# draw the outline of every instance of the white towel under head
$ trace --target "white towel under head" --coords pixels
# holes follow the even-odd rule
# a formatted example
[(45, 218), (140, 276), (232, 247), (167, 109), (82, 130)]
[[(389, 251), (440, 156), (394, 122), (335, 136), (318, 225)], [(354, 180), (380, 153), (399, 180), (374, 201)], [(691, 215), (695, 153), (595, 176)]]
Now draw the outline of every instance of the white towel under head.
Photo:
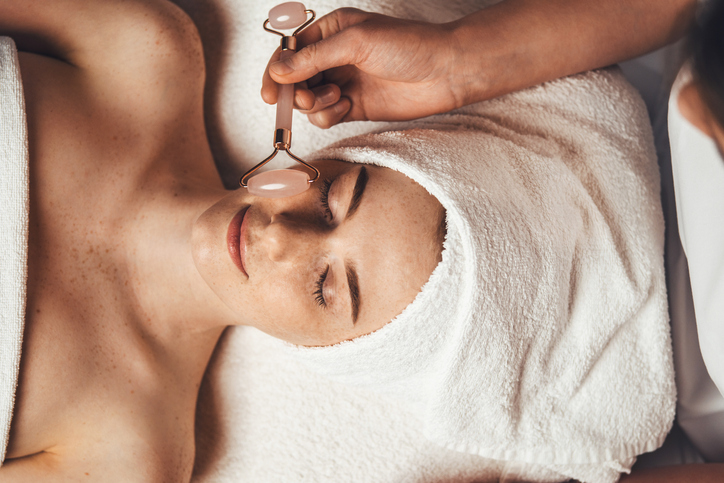
[[(640, 99), (616, 71), (604, 71), (559, 81), (459, 111), (408, 124), (404, 130), (365, 135), (344, 140), (313, 155), (317, 159), (336, 159), (389, 167), (410, 176), (437, 198), (447, 211), (447, 235), (442, 260), (417, 298), (400, 316), (375, 333), (329, 347), (311, 348), (286, 345), (296, 358), (334, 380), (379, 391), (407, 402), (424, 422), (426, 437), (448, 448), (492, 458), (543, 465), (582, 481), (616, 481), (619, 472), (629, 470), (637, 455), (659, 447), (674, 420), (675, 396), (663, 268), (663, 222), (658, 199), (658, 173), (646, 112)], [(600, 109), (602, 99), (615, 104), (615, 109)]]

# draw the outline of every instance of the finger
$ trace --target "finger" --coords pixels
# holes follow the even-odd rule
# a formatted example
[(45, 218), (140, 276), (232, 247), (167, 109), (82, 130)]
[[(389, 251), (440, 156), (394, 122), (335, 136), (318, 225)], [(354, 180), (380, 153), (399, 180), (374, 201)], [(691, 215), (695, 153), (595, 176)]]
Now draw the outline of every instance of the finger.
[(331, 84), (321, 86), (311, 89), (311, 92), (313, 96), (313, 103), (302, 113), (311, 114), (323, 110), (337, 103), (341, 97), (341, 90), (337, 85)]
[(327, 129), (341, 122), (342, 120), (349, 111), (351, 107), (351, 101), (343, 96), (337, 103), (320, 111), (308, 115), (309, 121), (316, 126), (325, 129)]
[(294, 103), (295, 108), (303, 111), (313, 109), (315, 105), (315, 95), (313, 91), (305, 88), (303, 88), (298, 84), (295, 90)]
[[(355, 64), (362, 59), (363, 49), (366, 48), (366, 43), (360, 40), (360, 30), (352, 24), (327, 37), (308, 45), (283, 61), (272, 62), (269, 67), (270, 77), (277, 82), (287, 84), (308, 79), (323, 71), (339, 66)], [(359, 21), (372, 15), (356, 10), (361, 13), (355, 15)], [(326, 27), (327, 32), (332, 32), (339, 29), (339, 24)], [(327, 17), (326, 15), (320, 22), (324, 21)]]
[[(263, 75), (262, 82), (261, 96), (264, 101), (269, 104), (276, 104), (278, 97), (278, 84), (271, 79), (268, 72), (269, 63), (279, 59), (280, 49), (277, 49), (271, 58)], [(315, 103), (315, 94), (309, 90), (307, 82), (302, 82), (295, 85), (294, 107), (298, 109), (312, 109)]]
[(346, 65), (355, 64), (358, 60), (360, 49), (359, 43), (351, 39), (350, 31), (347, 30), (329, 38), (307, 46), (284, 60), (271, 63), (269, 67), (269, 72), (272, 79), (279, 83), (286, 84), (298, 82), (308, 79), (326, 70)]
[(261, 96), (264, 101), (269, 104), (274, 104), (277, 102), (278, 90), (278, 84), (273, 80), (269, 74), (269, 66), (274, 62), (278, 61), (281, 53), (281, 48), (277, 48), (268, 62), (263, 75), (262, 82)]
[(297, 36), (298, 48), (301, 48), (324, 39), (332, 36), (348, 27), (364, 21), (370, 17), (371, 13), (354, 8), (341, 8), (335, 10), (324, 16), (319, 18), (312, 24), (306, 28)]

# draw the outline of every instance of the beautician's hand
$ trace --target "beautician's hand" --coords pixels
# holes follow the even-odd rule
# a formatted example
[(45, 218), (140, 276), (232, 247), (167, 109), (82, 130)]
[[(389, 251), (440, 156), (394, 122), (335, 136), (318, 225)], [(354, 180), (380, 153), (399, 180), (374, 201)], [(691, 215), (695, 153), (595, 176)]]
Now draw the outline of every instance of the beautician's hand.
[(279, 50), (274, 54), (264, 74), (262, 96), (267, 103), (276, 103), (277, 83), (305, 83), (297, 86), (294, 105), (306, 113), (313, 124), (325, 128), (340, 122), (356, 120), (408, 120), (448, 111), (463, 105), (465, 86), (460, 84), (455, 66), (458, 61), (459, 47), (449, 24), (432, 24), (399, 19), (345, 7), (324, 16), (300, 34), (298, 40), (298, 52), (284, 62), (278, 62)]
[(498, 96), (550, 80), (632, 58), (665, 45), (681, 37), (693, 17), (697, 0), (546, 0), (506, 0), (447, 24), (434, 24), (397, 19), (354, 9), (339, 9), (325, 16), (300, 33), (297, 53), (282, 63), (276, 63), (280, 53), (275, 53), (264, 75), (262, 97), (268, 103), (276, 103), (277, 83), (299, 83), (295, 96), (296, 107), (305, 110), (314, 124), (326, 128), (340, 122), (356, 120), (408, 120), (446, 111), (471, 103)]

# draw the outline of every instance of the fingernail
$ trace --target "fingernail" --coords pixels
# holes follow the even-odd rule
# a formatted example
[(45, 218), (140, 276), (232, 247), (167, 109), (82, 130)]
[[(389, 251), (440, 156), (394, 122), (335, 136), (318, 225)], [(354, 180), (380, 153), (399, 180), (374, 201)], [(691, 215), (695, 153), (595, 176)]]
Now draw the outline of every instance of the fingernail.
[(298, 107), (299, 105), (299, 109), (304, 110), (308, 110), (313, 109), (314, 105), (312, 102), (312, 105), (307, 105), (306, 102), (301, 102), (305, 100), (300, 96), (296, 96), (295, 98), (295, 102)]
[(344, 112), (348, 111), (351, 106), (351, 105), (350, 101), (346, 98), (341, 98), (339, 102), (333, 107), (335, 113), (340, 114), (344, 113)]
[(325, 104), (331, 103), (335, 97), (335, 93), (333, 87), (325, 87), (320, 93), (317, 99), (320, 103)]
[(273, 72), (278, 75), (286, 75), (291, 73), (295, 70), (291, 65), (288, 59), (287, 60), (275, 62), (276, 63), (271, 64), (270, 69)]

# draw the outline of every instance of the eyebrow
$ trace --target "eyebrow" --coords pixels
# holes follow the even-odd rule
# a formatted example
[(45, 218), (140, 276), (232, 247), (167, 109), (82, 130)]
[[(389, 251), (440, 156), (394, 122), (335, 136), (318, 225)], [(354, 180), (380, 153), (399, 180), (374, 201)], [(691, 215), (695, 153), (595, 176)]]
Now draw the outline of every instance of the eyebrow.
[(359, 315), (360, 297), (358, 278), (354, 264), (350, 263), (346, 267), (346, 272), (351, 302), (353, 323), (356, 323)]
[[(353, 324), (357, 323), (361, 301), (360, 296), (358, 276), (354, 264), (349, 261), (346, 265), (346, 272), (352, 309), (352, 314)], [(356, 180), (350, 204), (345, 215), (345, 219), (349, 219), (357, 210), (359, 206), (369, 178), (366, 167), (362, 166)]]
[(350, 204), (346, 213), (345, 218), (349, 218), (354, 215), (359, 206), (365, 189), (369, 178), (366, 167), (362, 166), (356, 180)]

